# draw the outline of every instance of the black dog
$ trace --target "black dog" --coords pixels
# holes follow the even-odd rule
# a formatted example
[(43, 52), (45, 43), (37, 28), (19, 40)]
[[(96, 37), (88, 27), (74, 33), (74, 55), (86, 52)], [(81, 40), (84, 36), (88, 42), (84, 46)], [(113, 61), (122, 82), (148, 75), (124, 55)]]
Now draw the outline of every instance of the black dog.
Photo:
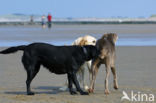
[(39, 71), (40, 70), (40, 66), (42, 65), (47, 68), (50, 72), (57, 74), (63, 74), (67, 73), (69, 83), (68, 87), (71, 94), (77, 94), (76, 91), (73, 90), (72, 86), (73, 82), (76, 87), (77, 91), (79, 91), (81, 95), (88, 95), (88, 92), (85, 92), (81, 89), (79, 84), (77, 80), (76, 73), (82, 64), (86, 61), (90, 60), (94, 58), (98, 55), (98, 51), (95, 46), (90, 46), (92, 45), (86, 46), (54, 46), (49, 44), (43, 43), (33, 43), (27, 46), (25, 45), (15, 47), (11, 47), (7, 49), (0, 52), (2, 54), (6, 54), (13, 53), (19, 50), (25, 51), (24, 52), (22, 59), (22, 62), (26, 71), (27, 71), (27, 78), (26, 82), (27, 90), (27, 95), (34, 95), (33, 91), (32, 93), (31, 90), (30, 85), (33, 79)]

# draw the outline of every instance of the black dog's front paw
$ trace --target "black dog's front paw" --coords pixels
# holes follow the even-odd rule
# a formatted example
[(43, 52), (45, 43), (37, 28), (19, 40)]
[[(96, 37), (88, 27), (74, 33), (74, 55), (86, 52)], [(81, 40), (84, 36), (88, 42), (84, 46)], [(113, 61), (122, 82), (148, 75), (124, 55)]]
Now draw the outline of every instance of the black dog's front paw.
[(73, 90), (69, 92), (71, 93), (69, 94), (73, 95), (77, 94), (77, 92)]
[(32, 92), (28, 92), (27, 95), (34, 95), (36, 93)]
[(89, 93), (87, 92), (80, 92), (81, 95), (89, 95)]

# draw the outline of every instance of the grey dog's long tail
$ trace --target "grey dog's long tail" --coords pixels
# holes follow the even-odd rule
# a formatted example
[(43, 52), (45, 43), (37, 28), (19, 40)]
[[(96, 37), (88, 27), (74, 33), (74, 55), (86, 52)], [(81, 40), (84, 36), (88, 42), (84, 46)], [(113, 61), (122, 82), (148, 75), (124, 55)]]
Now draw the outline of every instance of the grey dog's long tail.
[(0, 54), (8, 54), (17, 52), (19, 50), (23, 50), (24, 51), (26, 47), (26, 45), (20, 45), (22, 46), (11, 47), (2, 51), (0, 51)]

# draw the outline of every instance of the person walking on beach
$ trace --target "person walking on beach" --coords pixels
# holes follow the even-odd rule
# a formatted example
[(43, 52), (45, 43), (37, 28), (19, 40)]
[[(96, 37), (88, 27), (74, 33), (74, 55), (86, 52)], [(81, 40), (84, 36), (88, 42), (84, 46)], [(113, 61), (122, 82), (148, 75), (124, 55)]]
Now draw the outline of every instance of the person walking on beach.
[(49, 13), (47, 17), (48, 21), (48, 28), (51, 28), (52, 17), (53, 16)]
[(34, 19), (32, 14), (30, 17), (30, 24), (32, 25), (34, 23)]
[(42, 28), (45, 28), (46, 27), (46, 23), (45, 18), (46, 18), (44, 14), (41, 18), (41, 22)]

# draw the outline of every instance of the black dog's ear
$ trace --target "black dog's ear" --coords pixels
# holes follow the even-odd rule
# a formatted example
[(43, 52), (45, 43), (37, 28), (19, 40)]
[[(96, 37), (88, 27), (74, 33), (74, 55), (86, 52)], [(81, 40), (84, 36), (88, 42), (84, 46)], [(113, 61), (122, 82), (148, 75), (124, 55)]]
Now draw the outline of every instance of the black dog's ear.
[(97, 48), (96, 46), (89, 45), (85, 45), (87, 46), (83, 46), (86, 48), (87, 52), (87, 60), (91, 60), (92, 59), (97, 58), (100, 53), (100, 52)]
[(92, 58), (94, 58), (99, 57), (97, 56), (101, 53), (100, 52), (97, 48), (96, 46), (92, 46), (91, 51)]
[(95, 48), (96, 48), (95, 58), (99, 57), (100, 53), (101, 53), (100, 48), (99, 50), (96, 46)]

